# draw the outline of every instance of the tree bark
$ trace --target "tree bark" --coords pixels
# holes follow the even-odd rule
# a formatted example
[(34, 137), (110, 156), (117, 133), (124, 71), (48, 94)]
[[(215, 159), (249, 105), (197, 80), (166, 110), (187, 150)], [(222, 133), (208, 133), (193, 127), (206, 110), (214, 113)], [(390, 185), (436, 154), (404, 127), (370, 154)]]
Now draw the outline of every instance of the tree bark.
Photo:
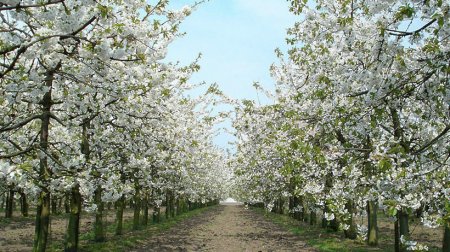
[(443, 244), (442, 251), (445, 252), (450, 252), (450, 220), (446, 220), (444, 226), (444, 233)]
[(289, 210), (289, 216), (295, 219), (296, 219), (295, 204), (295, 198), (297, 197), (293, 196), (290, 196), (289, 198), (289, 202), (288, 206)]
[(58, 199), (53, 195), (53, 197), (51, 199), (51, 211), (53, 215), (57, 215), (58, 213), (57, 203)]
[(78, 183), (74, 188), (72, 188), (70, 200), (70, 209), (69, 222), (66, 236), (65, 245), (65, 252), (74, 252), (78, 251), (79, 237), (80, 218), (82, 201), (81, 195), (79, 189)]
[(116, 203), (116, 217), (115, 222), (116, 224), (115, 235), (122, 235), (123, 233), (123, 218), (124, 204), (125, 198), (123, 194), (118, 200)]
[(50, 212), (50, 192), (45, 188), (40, 194), (37, 206), (36, 222), (35, 231), (35, 238), (33, 250), (35, 252), (43, 252), (46, 250), (48, 234), (49, 234)]
[(70, 196), (66, 194), (64, 198), (64, 206), (65, 212), (66, 214), (70, 214)]
[(310, 214), (310, 222), (309, 222), (311, 226), (315, 225), (317, 221), (317, 220), (316, 212), (315, 211), (311, 211)]
[(20, 192), (21, 198), (20, 197), (21, 205), (21, 213), (23, 217), (28, 217), (29, 211), (29, 206), (27, 198), (27, 195), (23, 192), (22, 191)]
[(368, 225), (368, 245), (371, 246), (377, 246), (378, 244), (378, 228), (377, 221), (378, 203), (375, 201), (368, 201), (367, 209)]
[(161, 222), (161, 218), (160, 207), (156, 206), (154, 206), (153, 211), (152, 217), (153, 223), (159, 223)]
[(2, 196), (1, 197), (0, 209), (5, 209), (6, 207), (6, 193)]
[(12, 218), (13, 214), (14, 196), (14, 191), (11, 189), (10, 189), (7, 194), (6, 201), (5, 218)]
[(353, 218), (354, 210), (354, 204), (352, 200), (348, 200), (345, 206), (350, 216), (349, 217), (346, 221), (346, 224), (350, 226), (349, 227), (347, 230), (344, 230), (345, 237), (353, 240), (357, 238), (357, 234), (356, 225)]
[(51, 178), (51, 170), (49, 167), (47, 154), (50, 122), (52, 102), (52, 86), (55, 72), (61, 67), (61, 63), (58, 63), (56, 67), (46, 73), (45, 84), (49, 89), (49, 90), (43, 97), (41, 101), (42, 109), (41, 120), (40, 135), (39, 148), (40, 146), (39, 165), (39, 181), (41, 184), (39, 185), (41, 190), (38, 199), (35, 232), (35, 239), (33, 249), (34, 252), (43, 252), (46, 250), (49, 226), (50, 218), (50, 192), (47, 186)]
[(175, 195), (173, 191), (171, 191), (170, 194), (170, 203), (171, 207), (170, 208), (170, 212), (171, 218), (174, 218), (175, 216)]
[(102, 189), (99, 185), (94, 193), (94, 202), (97, 206), (96, 213), (95, 212), (94, 233), (94, 240), (97, 242), (102, 242), (106, 240), (104, 226), (104, 222), (103, 218), (104, 218), (103, 214), (104, 208), (104, 203), (102, 200)]
[(140, 226), (140, 217), (141, 205), (140, 190), (139, 185), (137, 185), (135, 187), (134, 202), (134, 206), (133, 225), (133, 230), (138, 230)]
[(148, 224), (148, 213), (149, 209), (148, 204), (148, 194), (146, 193), (143, 198), (142, 203), (143, 216), (142, 217), (142, 224), (143, 226), (147, 226)]
[(400, 252), (400, 242), (399, 223), (398, 214), (397, 217), (396, 221), (395, 219), (394, 228), (394, 244), (395, 252)]
[[(409, 229), (408, 214), (406, 210), (404, 209), (403, 209), (398, 212), (399, 226), (399, 234), (400, 240), (402, 236), (406, 239), (409, 240), (410, 236)], [(406, 247), (401, 244), (400, 247), (400, 251), (402, 252), (406, 252)]]

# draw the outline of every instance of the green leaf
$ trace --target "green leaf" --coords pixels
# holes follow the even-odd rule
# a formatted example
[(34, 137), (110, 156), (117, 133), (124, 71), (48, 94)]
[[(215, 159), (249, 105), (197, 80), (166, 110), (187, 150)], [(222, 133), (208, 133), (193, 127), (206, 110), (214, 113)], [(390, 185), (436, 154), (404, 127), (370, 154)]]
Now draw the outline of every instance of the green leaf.
[(405, 18), (403, 17), (412, 18), (415, 13), (415, 9), (413, 7), (409, 6), (402, 6), (398, 9), (400, 10), (395, 14), (395, 18), (398, 20), (402, 20)]

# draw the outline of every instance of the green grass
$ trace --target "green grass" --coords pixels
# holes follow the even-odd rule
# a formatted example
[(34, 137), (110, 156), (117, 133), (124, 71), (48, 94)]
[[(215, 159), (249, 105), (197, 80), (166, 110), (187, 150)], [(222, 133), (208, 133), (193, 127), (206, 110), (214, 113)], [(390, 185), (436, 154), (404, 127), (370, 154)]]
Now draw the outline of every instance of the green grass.
[(393, 251), (393, 248), (381, 247), (377, 247), (373, 248), (368, 246), (363, 242), (354, 240), (344, 239), (342, 232), (335, 232), (324, 229), (318, 226), (313, 226), (297, 221), (286, 215), (281, 215), (267, 212), (263, 209), (257, 208), (251, 208), (257, 213), (265, 215), (266, 218), (290, 231), (295, 235), (299, 236), (311, 246), (320, 251), (327, 252), (353, 252), (376, 251), (388, 252)]
[[(82, 234), (80, 234), (80, 244), (79, 251), (88, 252), (95, 252), (99, 251), (110, 252), (118, 252), (140, 247), (145, 244), (148, 239), (153, 235), (157, 234), (174, 226), (181, 221), (185, 220), (209, 210), (215, 206), (207, 207), (190, 211), (179, 215), (174, 218), (168, 220), (162, 217), (160, 223), (154, 224), (149, 223), (148, 227), (141, 227), (141, 229), (136, 231), (132, 231), (132, 219), (123, 222), (123, 235), (119, 236), (114, 236), (115, 224), (111, 224), (106, 227), (107, 233), (106, 242), (94, 242), (93, 240), (94, 236), (93, 231)], [(51, 243), (48, 251), (54, 252), (63, 250), (64, 246), (63, 241)], [(149, 222), (151, 222), (150, 218)]]

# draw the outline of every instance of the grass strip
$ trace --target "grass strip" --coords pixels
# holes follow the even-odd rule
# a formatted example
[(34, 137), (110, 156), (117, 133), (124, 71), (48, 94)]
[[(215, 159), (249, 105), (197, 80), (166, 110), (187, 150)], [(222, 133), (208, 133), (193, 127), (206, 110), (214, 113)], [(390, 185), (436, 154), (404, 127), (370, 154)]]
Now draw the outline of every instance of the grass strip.
[[(79, 251), (88, 252), (114, 252), (125, 251), (130, 249), (142, 247), (150, 237), (155, 235), (163, 231), (171, 228), (182, 221), (201, 214), (218, 206), (211, 206), (190, 211), (181, 214), (173, 218), (169, 219), (162, 217), (160, 223), (149, 223), (149, 225), (138, 230), (132, 230), (133, 220), (124, 220), (123, 225), (124, 234), (119, 236), (113, 235), (115, 228), (115, 224), (111, 224), (107, 226), (107, 241), (99, 243), (93, 241), (94, 235), (93, 231), (88, 232), (80, 235), (80, 244)], [(63, 240), (59, 242), (53, 242), (47, 250), (51, 252), (62, 251), (64, 248)]]
[(365, 241), (345, 239), (343, 236), (342, 232), (335, 232), (316, 226), (311, 226), (307, 224), (296, 220), (286, 215), (282, 215), (268, 212), (264, 209), (260, 208), (252, 208), (252, 210), (259, 214), (264, 215), (268, 220), (288, 230), (295, 235), (300, 236), (310, 246), (322, 252), (353, 252), (376, 251), (394, 251), (393, 248), (381, 247), (369, 247), (363, 242)]

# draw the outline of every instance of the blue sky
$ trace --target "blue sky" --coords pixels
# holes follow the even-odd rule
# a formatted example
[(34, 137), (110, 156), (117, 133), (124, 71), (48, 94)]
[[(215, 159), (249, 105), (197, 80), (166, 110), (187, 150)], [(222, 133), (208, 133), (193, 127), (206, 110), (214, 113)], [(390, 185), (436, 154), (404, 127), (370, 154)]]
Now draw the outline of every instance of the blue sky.
[[(261, 93), (258, 96), (252, 85), (256, 81), (267, 89), (272, 90), (274, 86), (274, 82), (270, 75), (269, 68), (272, 63), (277, 62), (274, 50), (279, 47), (283, 52), (288, 49), (285, 41), (286, 29), (294, 24), (296, 17), (289, 12), (289, 3), (285, 0), (212, 0), (199, 6), (181, 25), (180, 30), (187, 33), (183, 38), (179, 38), (170, 45), (167, 59), (173, 62), (180, 61), (181, 64), (189, 64), (202, 52), (202, 57), (200, 61), (201, 70), (192, 77), (191, 82), (195, 83), (204, 81), (209, 84), (216, 83), (225, 94), (235, 99), (250, 99), (264, 103), (268, 102)], [(215, 141), (220, 147), (228, 147), (227, 142), (234, 139), (230, 136), (224, 133), (218, 136)], [(192, 0), (171, 0), (171, 8), (177, 9), (193, 2)], [(224, 123), (223, 127), (230, 127)]]

